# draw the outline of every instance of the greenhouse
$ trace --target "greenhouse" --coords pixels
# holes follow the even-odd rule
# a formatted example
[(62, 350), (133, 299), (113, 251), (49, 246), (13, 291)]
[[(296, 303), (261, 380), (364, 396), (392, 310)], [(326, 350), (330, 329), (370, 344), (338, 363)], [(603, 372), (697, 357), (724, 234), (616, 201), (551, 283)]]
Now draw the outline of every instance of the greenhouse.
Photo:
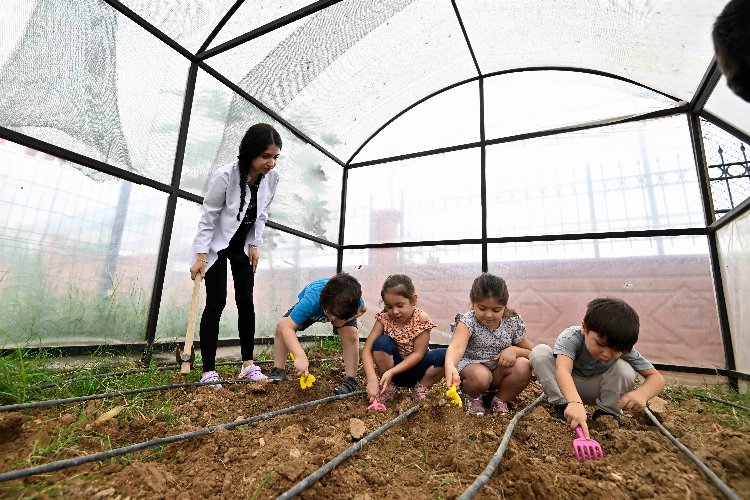
[[(174, 383), (156, 376), (157, 354), (174, 352), (185, 340), (191, 307), (193, 244), (211, 178), (223, 166), (236, 161), (243, 135), (253, 123), (271, 124), (284, 140), (276, 166), (278, 183), (262, 236), (253, 292), (257, 362), (270, 362), (277, 324), (309, 282), (345, 272), (358, 280), (367, 309), (357, 325), (361, 348), (383, 309), (381, 289), (388, 276), (402, 273), (412, 278), (420, 307), (437, 326), (428, 334), (432, 349), (449, 346), (456, 314), (470, 310), (472, 282), (484, 272), (503, 277), (531, 344), (553, 344), (563, 329), (580, 324), (590, 300), (604, 296), (624, 299), (641, 317), (637, 350), (661, 372), (714, 382), (728, 391), (710, 393), (748, 404), (750, 320), (742, 304), (750, 289), (750, 105), (731, 91), (713, 56), (712, 27), (728, 0), (517, 1), (483, 0), (11, 0), (0, 3), (0, 306), (0, 379), (21, 380), (21, 394), (0, 381), (3, 403), (22, 403)], [(14, 442), (14, 457), (0, 455), (0, 496), (27, 496), (40, 492), (80, 498), (177, 497), (265, 498), (280, 495), (349, 445), (350, 419), (363, 419), (368, 434), (398, 415), (444, 423), (460, 416), (459, 430), (388, 431), (305, 492), (304, 497), (373, 498), (412, 492), (415, 498), (456, 498), (482, 472), (515, 414), (542, 393), (532, 382), (508, 415), (471, 419), (434, 389), (431, 402), (411, 417), (406, 391), (384, 412), (366, 411), (365, 395), (245, 428), (242, 435), (268, 466), (232, 468), (235, 430), (118, 459), (112, 457), (38, 476), (38, 486), (2, 474), (263, 414), (327, 397), (341, 379), (342, 365), (325, 346), (340, 342), (326, 323), (317, 323), (299, 334), (310, 352), (310, 371), (319, 379), (310, 391), (278, 396), (281, 384), (225, 386), (225, 392), (183, 387), (177, 397), (161, 394), (0, 415), (0, 443)], [(641, 457), (621, 442), (654, 436), (647, 418), (592, 432), (605, 449), (605, 459), (585, 469), (598, 479), (578, 488), (539, 485), (544, 477), (579, 478), (570, 452), (570, 433), (540, 405), (520, 419), (507, 454), (479, 497), (577, 497), (590, 496), (685, 498), (683, 486), (697, 496), (722, 497), (709, 480), (674, 448), (650, 482), (640, 469), (628, 469), (611, 455)], [(742, 404), (735, 421), (696, 452), (738, 494), (749, 492), (750, 420)], [(26, 358), (62, 367), (54, 380), (97, 373), (87, 363), (72, 365), (72, 356), (93, 358), (103, 353), (149, 371), (128, 386), (97, 384), (35, 393), (42, 379), (26, 378)], [(33, 419), (58, 420), (84, 436), (77, 448), (51, 451), (28, 430)], [(221, 349), (238, 348), (238, 313), (231, 278), (217, 341)], [(668, 404), (707, 418), (700, 399), (669, 384)], [(534, 438), (556, 425), (566, 447), (564, 459)], [(337, 412), (342, 428), (331, 436), (315, 424), (324, 412)], [(151, 397), (171, 403), (167, 418), (146, 403)], [(460, 447), (472, 458), (444, 457)], [(673, 446), (663, 437), (651, 454)], [(651, 409), (667, 428), (671, 418)], [(60, 437), (64, 424), (44, 432)], [(200, 328), (195, 328), (196, 350), (200, 357)], [(387, 482), (375, 470), (391, 470)], [(206, 303), (201, 289), (197, 316)], [(360, 366), (359, 390), (367, 386)], [(198, 368), (186, 380), (198, 382)]]

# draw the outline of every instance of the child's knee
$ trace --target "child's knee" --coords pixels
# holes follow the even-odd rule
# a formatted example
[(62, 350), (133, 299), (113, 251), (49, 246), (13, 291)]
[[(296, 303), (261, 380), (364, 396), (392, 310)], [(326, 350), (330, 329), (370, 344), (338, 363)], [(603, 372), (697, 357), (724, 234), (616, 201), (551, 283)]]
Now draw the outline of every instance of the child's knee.
[(610, 380), (616, 381), (624, 387), (626, 391), (632, 390), (635, 384), (635, 381), (637, 374), (633, 367), (625, 361), (618, 359), (605, 376)]
[(515, 371), (516, 371), (524, 377), (530, 380), (532, 375), (532, 366), (530, 360), (522, 357), (518, 357), (514, 366)]
[(554, 356), (553, 349), (549, 346), (545, 344), (539, 344), (532, 349), (529, 355), (529, 360), (532, 366), (538, 363), (542, 363), (552, 361), (554, 361)]

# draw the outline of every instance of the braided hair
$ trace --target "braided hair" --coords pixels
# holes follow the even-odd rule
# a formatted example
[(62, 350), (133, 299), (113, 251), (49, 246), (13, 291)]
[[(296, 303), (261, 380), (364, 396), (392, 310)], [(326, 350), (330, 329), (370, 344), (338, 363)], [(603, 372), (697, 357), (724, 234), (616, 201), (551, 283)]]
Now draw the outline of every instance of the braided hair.
[(237, 215), (238, 222), (245, 203), (247, 181), (252, 161), (258, 157), (272, 145), (277, 145), (281, 150), (282, 144), (281, 136), (271, 125), (264, 123), (258, 123), (250, 127), (246, 132), (240, 144), (238, 159), (238, 166), (240, 174), (239, 180), (241, 193), (241, 197), (239, 211)]

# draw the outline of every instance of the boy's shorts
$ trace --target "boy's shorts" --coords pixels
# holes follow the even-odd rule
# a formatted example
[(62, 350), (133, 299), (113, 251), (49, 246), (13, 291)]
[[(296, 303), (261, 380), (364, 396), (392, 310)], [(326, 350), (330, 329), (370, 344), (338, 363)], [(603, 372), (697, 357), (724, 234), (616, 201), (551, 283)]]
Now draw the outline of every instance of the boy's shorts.
[[(298, 331), (303, 331), (310, 326), (318, 321), (311, 319), (306, 319), (299, 327)], [(353, 326), (356, 330), (358, 327), (357, 319), (353, 319), (348, 322), (344, 324), (342, 328), (348, 326)], [(286, 312), (282, 317), (289, 317), (292, 311), (296, 306), (296, 304)], [(331, 326), (334, 334), (338, 334), (338, 327)]]

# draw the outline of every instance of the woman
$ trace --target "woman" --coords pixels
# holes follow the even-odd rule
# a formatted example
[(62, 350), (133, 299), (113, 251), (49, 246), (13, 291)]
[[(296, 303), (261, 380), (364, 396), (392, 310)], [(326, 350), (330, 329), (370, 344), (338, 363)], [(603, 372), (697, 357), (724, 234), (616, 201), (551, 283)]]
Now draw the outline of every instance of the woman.
[[(259, 381), (267, 378), (253, 362), (255, 319), (253, 299), (254, 274), (259, 260), (259, 246), (263, 243), (262, 235), (280, 176), (274, 169), (282, 147), (281, 137), (271, 125), (260, 123), (250, 127), (244, 135), (239, 148), (238, 161), (220, 168), (213, 174), (203, 201), (202, 215), (193, 245), (195, 261), (189, 270), (193, 279), (199, 274), (206, 281), (206, 303), (200, 325), (200, 336), (203, 371), (201, 382), (218, 381), (220, 377), (215, 370), (215, 360), (221, 314), (226, 303), (227, 285), (227, 260), (231, 266), (238, 312), (238, 326), (243, 364), (238, 378)], [(214, 388), (221, 389), (217, 383)]]

